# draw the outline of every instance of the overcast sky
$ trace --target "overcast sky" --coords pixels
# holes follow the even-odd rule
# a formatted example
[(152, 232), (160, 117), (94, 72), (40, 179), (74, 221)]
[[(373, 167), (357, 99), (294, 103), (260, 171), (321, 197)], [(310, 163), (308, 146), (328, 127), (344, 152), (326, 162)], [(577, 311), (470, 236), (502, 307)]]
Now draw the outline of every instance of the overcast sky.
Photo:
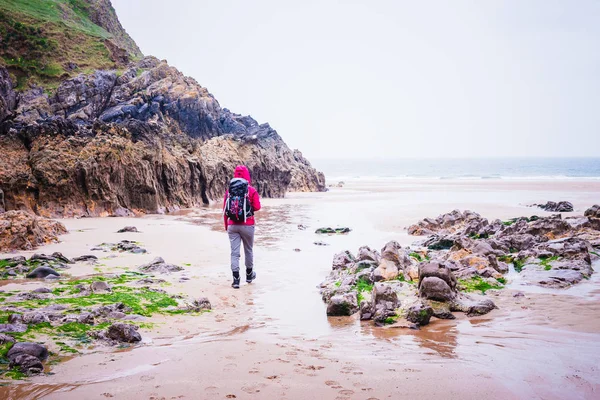
[(122, 23), (144, 53), (166, 60), (210, 90), (223, 107), (271, 124), (291, 147), (300, 149), (308, 158), (523, 156), (600, 156), (600, 1), (577, 0), (449, 1), (282, 1), (112, 0)]

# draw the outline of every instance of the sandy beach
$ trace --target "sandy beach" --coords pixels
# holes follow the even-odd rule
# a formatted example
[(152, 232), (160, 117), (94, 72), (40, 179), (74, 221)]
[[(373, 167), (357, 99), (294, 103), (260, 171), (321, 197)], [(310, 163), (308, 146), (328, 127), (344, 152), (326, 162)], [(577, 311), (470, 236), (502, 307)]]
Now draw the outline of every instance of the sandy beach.
[[(97, 346), (47, 368), (49, 374), (0, 385), (0, 398), (13, 399), (226, 399), (384, 399), (406, 398), (481, 399), (592, 399), (600, 397), (600, 278), (597, 274), (570, 289), (549, 289), (521, 285), (517, 276), (508, 276), (507, 288), (489, 295), (499, 308), (482, 317), (458, 316), (457, 320), (436, 320), (418, 330), (379, 328), (353, 317), (327, 317), (317, 286), (329, 274), (333, 254), (346, 249), (354, 251), (364, 244), (378, 249), (391, 239), (408, 246), (418, 238), (409, 236), (404, 228), (420, 219), (459, 209), (470, 209), (489, 219), (551, 214), (526, 205), (567, 199), (576, 207), (573, 216), (600, 202), (600, 180), (536, 181), (381, 180), (377, 181), (353, 181), (324, 193), (289, 193), (285, 199), (265, 199), (257, 218), (255, 253), (257, 281), (238, 290), (230, 288), (229, 243), (223, 228), (219, 204), (166, 215), (151, 215), (135, 218), (89, 218), (61, 220), (70, 232), (58, 243), (20, 254), (63, 252), (68, 258), (90, 253), (90, 248), (102, 243), (128, 239), (140, 242), (148, 254), (98, 253), (99, 265), (78, 264), (66, 272), (74, 277), (130, 271), (160, 255), (169, 263), (186, 266), (184, 271), (161, 277), (172, 284), (163, 288), (170, 293), (210, 298), (213, 311), (196, 316), (154, 316), (152, 329), (141, 328), (143, 343), (126, 349)], [(33, 289), (54, 282), (0, 281), (2, 291)], [(342, 236), (319, 236), (313, 232), (321, 226), (349, 226), (353, 232)], [(115, 233), (127, 224), (136, 226), (140, 233)], [(315, 241), (326, 242), (328, 246), (316, 246)], [(525, 297), (512, 297), (519, 290)]]

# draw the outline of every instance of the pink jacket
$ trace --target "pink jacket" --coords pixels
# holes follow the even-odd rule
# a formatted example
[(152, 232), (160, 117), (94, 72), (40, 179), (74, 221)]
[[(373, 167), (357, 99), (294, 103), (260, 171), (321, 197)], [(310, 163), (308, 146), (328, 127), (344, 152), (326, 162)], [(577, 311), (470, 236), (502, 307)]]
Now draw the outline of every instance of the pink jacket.
[[(261, 209), (260, 199), (258, 194), (255, 188), (249, 185), (248, 187), (248, 195), (253, 211), (257, 211)], [(250, 174), (246, 166), (240, 165), (235, 168), (234, 175), (235, 178), (242, 178), (248, 181), (250, 185), (251, 179)], [(227, 230), (228, 225), (254, 225), (255, 221), (254, 216), (249, 217), (245, 222), (235, 222), (229, 219), (225, 214), (224, 217), (224, 222), (225, 230)], [(224, 197), (223, 207), (224, 207), (229, 194), (227, 190)]]

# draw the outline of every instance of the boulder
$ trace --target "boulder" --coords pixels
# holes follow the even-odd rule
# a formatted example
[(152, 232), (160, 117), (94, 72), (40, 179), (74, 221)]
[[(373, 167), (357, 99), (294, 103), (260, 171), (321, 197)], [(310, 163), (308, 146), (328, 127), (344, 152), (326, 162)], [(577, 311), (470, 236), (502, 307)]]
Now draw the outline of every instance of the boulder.
[(397, 293), (392, 286), (386, 283), (381, 282), (379, 283), (375, 283), (373, 289), (372, 297), (375, 304), (385, 302), (389, 302), (393, 304), (394, 308), (398, 307), (399, 301)]
[(51, 275), (58, 277), (61, 275), (53, 269), (47, 266), (42, 266), (35, 268), (33, 271), (26, 275), (26, 278), (33, 279), (38, 279), (45, 278)]
[(420, 302), (409, 307), (407, 311), (406, 318), (409, 321), (417, 324), (420, 326), (424, 326), (430, 323), (430, 318), (434, 315), (433, 308)]
[(10, 359), (9, 368), (17, 368), (20, 372), (29, 376), (38, 374), (42, 373), (44, 368), (41, 360), (31, 355), (27, 354), (18, 354)]
[(466, 313), (469, 316), (483, 315), (488, 313), (497, 307), (491, 300), (487, 299), (475, 300), (469, 297), (463, 295), (458, 298), (450, 303), (450, 309), (453, 311), (458, 311)]
[(432, 300), (441, 301), (449, 301), (453, 300), (456, 296), (456, 292), (449, 286), (447, 282), (440, 278), (433, 276), (428, 276), (419, 281), (419, 293), (420, 297)]
[(8, 352), (6, 356), (9, 360), (11, 360), (21, 354), (26, 354), (37, 358), (42, 361), (46, 360), (48, 357), (48, 352), (47, 348), (43, 345), (37, 343), (25, 342), (20, 342), (15, 344), (14, 344)]
[(446, 262), (436, 261), (430, 261), (432, 262), (422, 263), (419, 266), (419, 279), (421, 283), (425, 278), (430, 277), (435, 277), (440, 279), (444, 281), (452, 291), (456, 288), (457, 280), (453, 274), (451, 270), (450, 263)]
[(428, 302), (431, 307), (433, 311), (433, 316), (439, 319), (454, 319), (456, 318), (451, 312), (449, 303), (433, 301)]
[(137, 326), (128, 324), (120, 323), (115, 323), (108, 328), (106, 332), (106, 337), (112, 340), (120, 342), (131, 343), (137, 342), (141, 341), (141, 335), (137, 332), (138, 328)]
[(381, 256), (382, 260), (386, 260), (390, 261), (399, 266), (401, 262), (400, 260), (401, 256), (399, 252), (402, 248), (400, 244), (396, 241), (390, 241), (382, 248), (381, 252)]
[(397, 266), (394, 262), (384, 258), (376, 269), (373, 271), (372, 276), (373, 281), (377, 282), (378, 281), (389, 280), (396, 279), (399, 274), (399, 270)]
[(15, 340), (12, 336), (4, 334), (0, 334), (0, 345), (3, 345), (7, 343), (15, 343)]
[(586, 217), (595, 218), (600, 218), (600, 205), (593, 205), (593, 206), (586, 210), (584, 214)]
[(327, 316), (348, 316), (356, 313), (359, 309), (357, 302), (357, 296), (356, 292), (350, 292), (345, 294), (337, 295), (331, 297), (327, 305)]

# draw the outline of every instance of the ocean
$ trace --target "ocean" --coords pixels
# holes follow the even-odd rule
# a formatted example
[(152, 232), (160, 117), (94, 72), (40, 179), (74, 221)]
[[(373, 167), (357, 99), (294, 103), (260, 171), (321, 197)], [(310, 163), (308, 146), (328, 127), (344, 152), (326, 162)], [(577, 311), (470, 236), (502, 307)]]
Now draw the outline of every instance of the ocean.
[(317, 159), (311, 160), (312, 165), (325, 174), (328, 182), (351, 180), (376, 179), (448, 179), (471, 180), (487, 179), (526, 180), (571, 180), (600, 179), (600, 157), (596, 158), (501, 158), (479, 159), (342, 159)]

